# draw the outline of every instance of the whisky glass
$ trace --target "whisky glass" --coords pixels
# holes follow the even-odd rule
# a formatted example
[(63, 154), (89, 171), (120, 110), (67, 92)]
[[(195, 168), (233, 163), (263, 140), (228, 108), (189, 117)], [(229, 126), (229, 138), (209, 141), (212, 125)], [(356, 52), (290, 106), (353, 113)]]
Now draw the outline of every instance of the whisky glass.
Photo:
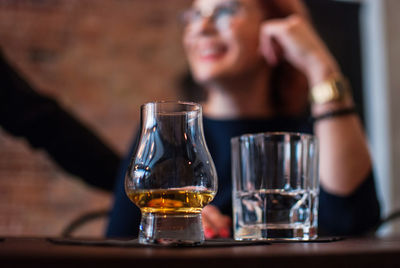
[(203, 132), (202, 109), (199, 104), (187, 102), (152, 102), (141, 105), (141, 131), (136, 151), (132, 157), (125, 181), (125, 190), (130, 200), (140, 208), (142, 215), (139, 233), (139, 244), (200, 244), (204, 242), (201, 214), (202, 208), (208, 204), (215, 196), (217, 189), (217, 178), (216, 171), (213, 161), (206, 145)]

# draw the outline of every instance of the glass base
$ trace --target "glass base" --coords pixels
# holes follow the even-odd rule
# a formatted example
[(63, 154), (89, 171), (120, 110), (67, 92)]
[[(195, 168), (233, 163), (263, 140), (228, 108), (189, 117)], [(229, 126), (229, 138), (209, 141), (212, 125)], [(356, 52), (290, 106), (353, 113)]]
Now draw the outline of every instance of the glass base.
[(259, 228), (252, 226), (251, 227), (247, 226), (248, 227), (244, 227), (236, 229), (234, 233), (234, 239), (237, 240), (292, 240), (305, 241), (314, 240), (318, 238), (317, 233), (317, 227), (311, 227), (285, 228), (280, 227), (276, 228)]
[(139, 243), (144, 244), (182, 245), (191, 245), (202, 244), (204, 241), (204, 235), (202, 225), (201, 213), (187, 214), (166, 214), (146, 213), (142, 213), (142, 217), (139, 232)]

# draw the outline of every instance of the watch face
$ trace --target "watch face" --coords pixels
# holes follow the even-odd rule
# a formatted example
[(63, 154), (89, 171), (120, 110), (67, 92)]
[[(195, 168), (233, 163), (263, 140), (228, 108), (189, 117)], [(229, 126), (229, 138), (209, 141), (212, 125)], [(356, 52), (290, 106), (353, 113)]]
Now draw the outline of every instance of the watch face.
[(348, 83), (346, 79), (342, 77), (335, 77), (331, 79), (323, 82), (319, 84), (312, 88), (311, 92), (312, 102), (314, 103), (321, 104), (329, 102), (334, 101), (342, 100), (348, 94), (349, 90)]

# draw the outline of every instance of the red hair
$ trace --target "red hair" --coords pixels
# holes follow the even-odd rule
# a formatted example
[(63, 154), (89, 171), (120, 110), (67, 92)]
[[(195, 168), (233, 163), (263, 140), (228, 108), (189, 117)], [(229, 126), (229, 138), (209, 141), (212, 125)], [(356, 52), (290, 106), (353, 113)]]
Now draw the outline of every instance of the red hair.
[(309, 20), (310, 18), (309, 13), (307, 9), (301, 0), (258, 0), (259, 3), (262, 9), (268, 18), (283, 18), (295, 14), (299, 15)]

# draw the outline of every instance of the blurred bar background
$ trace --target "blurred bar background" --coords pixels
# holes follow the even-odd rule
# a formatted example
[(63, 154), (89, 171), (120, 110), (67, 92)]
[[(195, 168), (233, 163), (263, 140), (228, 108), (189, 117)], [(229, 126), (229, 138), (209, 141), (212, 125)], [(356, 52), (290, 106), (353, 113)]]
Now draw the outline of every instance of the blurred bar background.
[[(180, 42), (179, 11), (191, 4), (186, 0), (119, 1), (99, 0), (0, 0), (0, 44), (10, 62), (17, 67), (30, 83), (39, 91), (55, 98), (65, 107), (93, 129), (111, 146), (122, 155), (126, 152), (138, 123), (139, 108), (142, 103), (152, 100), (175, 99), (178, 79), (186, 67)], [(0, 235), (59, 235), (64, 227), (73, 219), (85, 212), (109, 207), (111, 200), (110, 194), (94, 189), (65, 173), (42, 151), (31, 149), (26, 141), (8, 134), (0, 128)], [(78, 232), (86, 236), (102, 236), (105, 220), (100, 220), (87, 225)]]
[[(187, 68), (180, 41), (179, 12), (191, 3), (187, 0), (28, 0), (0, 0), (0, 45), (9, 60), (38, 91), (53, 97), (90, 127), (121, 155), (126, 152), (138, 123), (139, 108), (142, 103), (153, 100), (179, 99), (178, 80)], [(354, 38), (361, 43), (362, 67), (357, 81), (352, 81), (363, 90), (357, 94), (364, 107), (362, 111), (375, 163), (376, 179), (384, 216), (400, 207), (400, 164), (400, 123), (398, 119), (400, 98), (400, 77), (397, 70), (400, 63), (400, 17), (396, 14), (400, 7), (400, 0), (354, 0), (344, 1), (324, 0), (325, 3), (338, 2), (351, 6), (358, 5), (359, 15), (356, 20), (359, 30)], [(113, 200), (111, 194), (90, 187), (64, 172), (42, 150), (33, 150), (24, 139), (13, 137), (2, 130), (0, 125), (0, 236), (14, 235), (57, 236), (76, 217), (90, 211), (108, 208)], [(103, 235), (106, 218), (86, 224), (75, 235), (99, 237)], [(321, 5), (322, 0), (307, 0), (308, 4)], [(387, 229), (388, 233), (400, 230), (398, 226)], [(344, 60), (351, 62), (353, 58), (346, 56)], [(344, 14), (337, 14), (338, 23)], [(339, 45), (346, 48), (345, 40)], [(344, 69), (353, 69), (347, 64)]]

